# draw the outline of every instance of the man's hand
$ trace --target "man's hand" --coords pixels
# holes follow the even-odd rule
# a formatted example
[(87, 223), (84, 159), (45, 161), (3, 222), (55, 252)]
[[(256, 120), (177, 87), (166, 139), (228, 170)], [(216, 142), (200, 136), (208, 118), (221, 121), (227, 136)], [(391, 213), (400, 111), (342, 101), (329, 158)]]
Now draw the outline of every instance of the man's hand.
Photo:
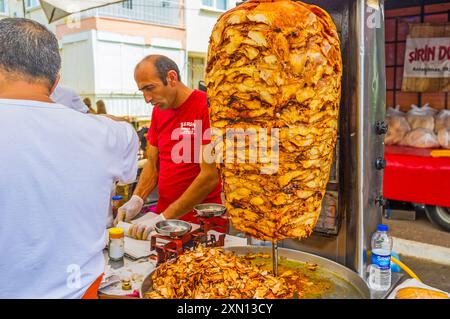
[(149, 240), (150, 234), (155, 228), (155, 226), (157, 222), (165, 220), (165, 218), (163, 214), (159, 214), (159, 215), (151, 220), (150, 219), (149, 225), (139, 224), (135, 224), (131, 226), (128, 232), (128, 236), (140, 240)]
[(118, 212), (116, 217), (114, 221), (114, 225), (117, 225), (118, 222), (121, 221), (129, 222), (130, 221), (142, 210), (144, 202), (143, 199), (136, 195), (133, 195), (130, 200), (118, 209)]

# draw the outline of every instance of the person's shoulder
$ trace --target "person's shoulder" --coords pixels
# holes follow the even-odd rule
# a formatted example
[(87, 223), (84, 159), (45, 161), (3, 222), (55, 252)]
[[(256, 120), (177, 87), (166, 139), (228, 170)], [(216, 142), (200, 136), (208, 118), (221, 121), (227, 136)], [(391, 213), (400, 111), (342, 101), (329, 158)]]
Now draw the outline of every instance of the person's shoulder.
[(94, 124), (92, 125), (106, 126), (111, 129), (119, 131), (128, 130), (134, 130), (133, 126), (129, 123), (125, 121), (119, 121), (112, 119), (107, 116), (103, 115), (91, 114), (85, 114), (86, 119), (92, 122)]
[(193, 93), (195, 98), (195, 103), (201, 111), (204, 111), (208, 109), (207, 96), (206, 92), (205, 92), (195, 89)]
[(74, 95), (78, 95), (74, 90), (68, 87), (58, 84), (55, 88), (52, 94), (52, 96), (64, 95), (68, 95), (72, 96)]
[(58, 85), (50, 96), (51, 99), (56, 103), (61, 104), (77, 111), (84, 113), (88, 113), (88, 108), (83, 102), (80, 97), (76, 92), (76, 91), (68, 87), (62, 85)]
[(153, 106), (152, 105), (151, 113), (151, 117), (152, 121), (156, 120), (157, 118), (164, 117), (164, 113), (159, 107)]
[(111, 133), (127, 144), (134, 141), (138, 141), (138, 136), (136, 131), (133, 126), (129, 123), (125, 121), (118, 121), (107, 117), (103, 115), (92, 115), (99, 119), (102, 123), (108, 127), (109, 135)]
[(207, 96), (206, 92), (196, 89), (194, 89), (193, 94), (195, 94), (196, 98), (203, 100), (206, 102)]

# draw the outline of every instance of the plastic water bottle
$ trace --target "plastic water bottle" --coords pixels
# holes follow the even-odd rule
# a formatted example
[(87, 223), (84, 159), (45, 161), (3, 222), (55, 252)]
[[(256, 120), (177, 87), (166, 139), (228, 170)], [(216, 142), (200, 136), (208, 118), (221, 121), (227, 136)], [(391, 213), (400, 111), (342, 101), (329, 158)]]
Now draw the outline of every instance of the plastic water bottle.
[(387, 234), (388, 229), (387, 225), (379, 224), (377, 230), (373, 235), (371, 241), (371, 247), (372, 251), (371, 258), (371, 264), (369, 268), (368, 284), (371, 289), (379, 291), (385, 291), (389, 289), (391, 285), (391, 264), (392, 238)]

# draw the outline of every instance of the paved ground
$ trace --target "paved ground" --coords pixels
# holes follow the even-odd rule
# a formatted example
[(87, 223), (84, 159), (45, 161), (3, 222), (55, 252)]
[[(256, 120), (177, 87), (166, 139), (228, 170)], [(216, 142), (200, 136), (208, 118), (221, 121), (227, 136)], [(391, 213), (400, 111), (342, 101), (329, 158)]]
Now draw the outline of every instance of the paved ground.
[[(428, 244), (450, 248), (450, 233), (442, 230), (431, 224), (424, 212), (418, 212), (416, 215), (416, 220), (396, 220), (383, 218), (383, 223), (388, 224), (390, 234), (395, 237)], [(400, 255), (402, 261), (426, 284), (445, 291), (450, 292), (450, 266), (433, 262), (426, 260), (413, 257)]]
[(401, 256), (400, 254), (401, 261), (409, 267), (424, 283), (428, 285), (442, 290), (450, 293), (450, 266), (433, 263), (427, 261), (422, 259), (419, 259), (407, 256)]
[(406, 220), (396, 220), (383, 218), (383, 223), (386, 223), (389, 227), (389, 231), (391, 236), (420, 242), (445, 247), (450, 248), (450, 232), (443, 231), (432, 224), (424, 213), (421, 212), (416, 214), (416, 220), (412, 221)]

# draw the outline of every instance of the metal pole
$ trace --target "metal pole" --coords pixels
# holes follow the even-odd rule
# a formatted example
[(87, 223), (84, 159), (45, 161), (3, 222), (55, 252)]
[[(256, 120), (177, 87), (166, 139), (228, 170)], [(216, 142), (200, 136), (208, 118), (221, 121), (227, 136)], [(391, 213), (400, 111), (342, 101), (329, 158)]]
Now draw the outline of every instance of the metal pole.
[(272, 242), (272, 254), (273, 268), (273, 272), (274, 276), (278, 276), (278, 243), (276, 240)]
[(27, 0), (22, 0), (23, 15), (24, 19), (26, 16), (26, 8), (25, 1)]

